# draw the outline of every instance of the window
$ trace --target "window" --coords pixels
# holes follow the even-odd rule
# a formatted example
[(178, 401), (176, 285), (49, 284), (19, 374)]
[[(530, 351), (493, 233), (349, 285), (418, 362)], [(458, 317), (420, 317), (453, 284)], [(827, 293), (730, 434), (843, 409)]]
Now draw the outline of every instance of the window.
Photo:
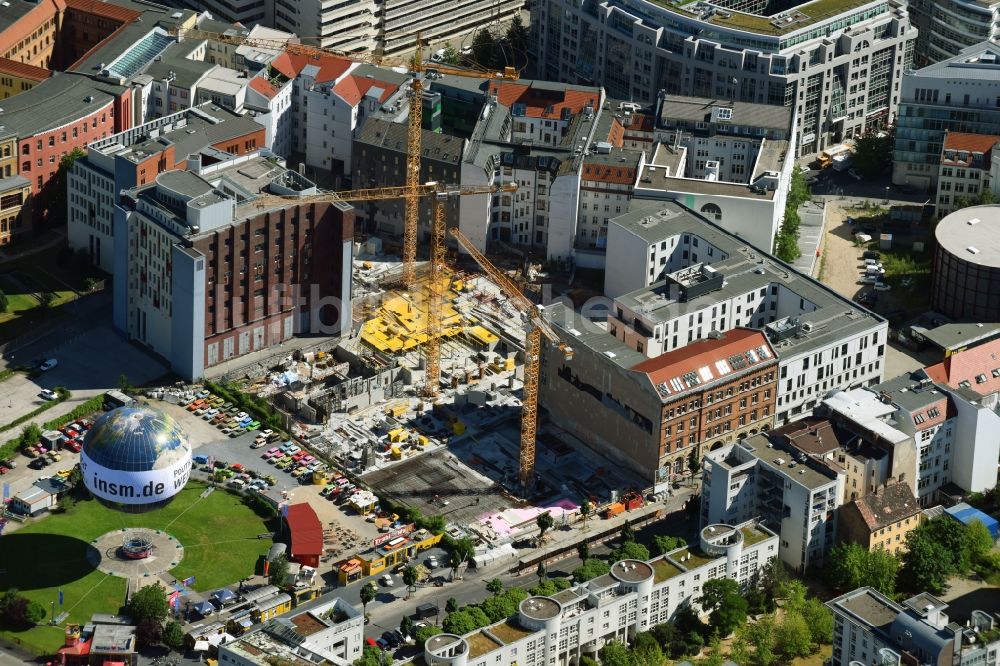
[[(713, 203), (706, 203), (700, 210), (701, 213), (711, 220), (720, 221), (722, 218), (722, 212), (720, 207)], [(697, 245), (696, 241), (694, 245)]]

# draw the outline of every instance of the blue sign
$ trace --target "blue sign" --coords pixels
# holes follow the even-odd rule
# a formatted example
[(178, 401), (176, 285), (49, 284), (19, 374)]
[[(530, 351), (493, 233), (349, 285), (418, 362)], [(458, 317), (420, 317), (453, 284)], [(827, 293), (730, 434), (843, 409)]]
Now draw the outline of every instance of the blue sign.
[(194, 584), (196, 580), (196, 576), (192, 576), (190, 577), (185, 579), (181, 582), (186, 586), (190, 586)]
[(61, 607), (64, 603), (64, 594), (62, 590), (58, 590), (58, 602)]
[(3, 500), (5, 501), (9, 499), (10, 497), (10, 484), (8, 483), (4, 483), (3, 486)]

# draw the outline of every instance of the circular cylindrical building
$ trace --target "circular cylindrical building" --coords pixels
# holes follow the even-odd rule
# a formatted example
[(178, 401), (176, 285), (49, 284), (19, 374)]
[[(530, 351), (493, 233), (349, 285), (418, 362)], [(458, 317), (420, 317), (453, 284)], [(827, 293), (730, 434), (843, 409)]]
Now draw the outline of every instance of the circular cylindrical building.
[(468, 642), (460, 636), (448, 633), (441, 633), (426, 640), (424, 647), (424, 660), (431, 666), (464, 666), (468, 660), (470, 649)]
[(700, 547), (706, 554), (716, 556), (725, 556), (727, 561), (727, 575), (731, 576), (738, 573), (740, 559), (743, 553), (744, 536), (740, 529), (726, 524), (712, 524), (703, 528), (700, 534)]
[(979, 322), (1000, 322), (1000, 260), (1000, 205), (985, 205), (960, 209), (948, 215), (939, 222), (935, 231), (937, 245), (932, 268), (931, 309), (953, 319), (966, 319)]

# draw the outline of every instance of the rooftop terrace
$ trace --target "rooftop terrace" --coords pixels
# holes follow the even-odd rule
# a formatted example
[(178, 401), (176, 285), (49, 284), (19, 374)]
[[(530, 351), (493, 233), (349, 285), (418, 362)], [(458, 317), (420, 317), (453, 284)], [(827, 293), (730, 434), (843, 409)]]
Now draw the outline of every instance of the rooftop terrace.
[[(738, 11), (727, 8), (724, 2), (711, 3), (694, 0), (681, 0), (675, 3), (668, 0), (653, 0), (658, 4), (687, 16), (698, 17), (705, 16), (704, 21), (720, 27), (749, 31), (765, 35), (782, 36), (864, 6), (878, 4), (879, 0), (815, 0), (800, 4), (790, 9), (776, 12), (771, 16)], [(715, 9), (710, 16), (706, 16), (709, 8)]]

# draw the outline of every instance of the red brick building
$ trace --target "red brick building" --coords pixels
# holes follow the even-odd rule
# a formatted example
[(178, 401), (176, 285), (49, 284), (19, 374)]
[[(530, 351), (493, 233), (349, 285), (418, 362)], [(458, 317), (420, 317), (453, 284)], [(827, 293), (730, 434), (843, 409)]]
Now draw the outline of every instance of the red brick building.
[(288, 506), (284, 515), (284, 521), (287, 527), (290, 542), (289, 553), (289, 559), (302, 565), (317, 568), (319, 564), (319, 558), (323, 552), (323, 534), (322, 525), (312, 507), (305, 502)]

